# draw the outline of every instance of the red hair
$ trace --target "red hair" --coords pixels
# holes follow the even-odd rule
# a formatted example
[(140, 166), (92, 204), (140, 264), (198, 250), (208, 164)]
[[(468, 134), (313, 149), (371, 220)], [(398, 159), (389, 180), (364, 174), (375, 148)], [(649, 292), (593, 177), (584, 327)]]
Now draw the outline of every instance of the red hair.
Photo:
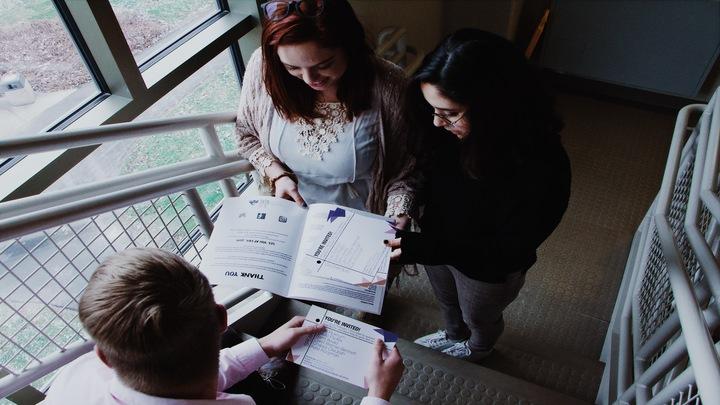
[(301, 80), (289, 74), (279, 58), (277, 50), (280, 45), (296, 44), (314, 41), (324, 48), (339, 48), (344, 51), (348, 62), (346, 71), (341, 78), (338, 87), (338, 99), (347, 108), (350, 119), (371, 107), (372, 95), (372, 85), (375, 79), (375, 56), (366, 39), (364, 30), (347, 0), (324, 0), (324, 10), (318, 17), (305, 17), (292, 13), (286, 17), (277, 21), (265, 21), (262, 36), (263, 68), (263, 80), (277, 111), (287, 120), (294, 121), (299, 118), (311, 119), (318, 116), (314, 109), (319, 94)]

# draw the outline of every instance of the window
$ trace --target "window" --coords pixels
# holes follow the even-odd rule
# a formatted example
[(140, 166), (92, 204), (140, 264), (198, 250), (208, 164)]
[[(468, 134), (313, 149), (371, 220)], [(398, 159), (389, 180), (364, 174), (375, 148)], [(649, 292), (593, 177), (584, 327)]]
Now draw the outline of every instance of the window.
[[(236, 110), (240, 92), (240, 85), (233, 65), (231, 52), (226, 50), (199, 70), (168, 94), (139, 116), (136, 120), (176, 117), (215, 112), (232, 111)], [(192, 130), (178, 133), (139, 139), (135, 145), (132, 153), (125, 162), (125, 171), (131, 172), (181, 161), (204, 155), (205, 151), (198, 130)], [(211, 211), (224, 197), (218, 183), (214, 182), (197, 188), (206, 206)], [(225, 125), (216, 128), (224, 151), (235, 150), (234, 125)], [(145, 157), (150, 151), (160, 151), (157, 158), (151, 164)]]
[[(119, 122), (235, 110), (240, 88), (239, 75), (242, 71), (241, 51), (256, 49), (259, 31), (257, 1), (251, 0), (0, 0), (0, 74), (19, 72), (29, 84), (17, 74), (10, 90), (33, 89), (33, 93), (13, 93), (33, 100), (29, 125), (19, 128), (16, 106), (9, 106), (7, 90), (0, 98), (0, 141), (49, 130), (78, 129)], [(11, 335), (0, 338), (0, 380), (18, 381), (42, 390), (50, 375), (35, 381), (35, 368), (48, 354), (55, 354), (83, 336), (73, 305), (97, 262), (113, 248), (123, 249), (131, 238), (136, 245), (155, 245), (182, 252), (195, 264), (204, 246), (194, 214), (179, 192), (112, 213), (108, 213), (14, 239), (0, 241), (0, 327)], [(48, 186), (53, 190), (187, 160), (205, 153), (198, 135), (189, 131), (150, 138), (114, 142), (95, 147), (63, 149), (32, 154), (4, 166), (0, 157), (0, 201), (39, 193)], [(211, 211), (223, 197), (217, 182), (197, 188), (207, 208)], [(234, 149), (233, 126), (216, 127), (225, 150)], [(238, 185), (246, 181), (244, 175), (233, 178)], [(21, 96), (11, 100), (20, 105)], [(108, 24), (117, 18), (119, 25)], [(1, 397), (0, 404), (11, 402)]]
[(109, 0), (120, 26), (137, 63), (142, 64), (185, 35), (220, 11), (216, 0)]
[[(199, 157), (205, 154), (199, 130), (195, 129), (130, 140), (107, 143), (100, 147), (51, 186), (47, 191), (55, 191), (90, 182), (167, 165)], [(209, 62), (140, 115), (135, 120), (158, 119), (236, 110), (239, 97), (240, 87), (231, 57), (230, 51), (226, 50)], [(209, 209), (214, 208), (223, 197), (218, 183), (212, 183), (198, 188), (204, 202)], [(225, 125), (217, 128), (224, 150), (231, 150), (235, 148), (233, 125)]]
[[(63, 125), (44, 126), (26, 131), (35, 134), (49, 128), (64, 129), (75, 129), (132, 120), (169, 93), (225, 49), (229, 49), (236, 76), (235, 84), (243, 71), (240, 48), (245, 54), (256, 48), (259, 31), (256, 0), (232, 0), (212, 1), (188, 0), (173, 2), (162, 0), (143, 1), (87, 0), (33, 0), (29, 2), (14, 0), (0, 0), (1, 17), (15, 21), (15, 15), (43, 15), (40, 6), (47, 6), (46, 11), (61, 15), (82, 52), (76, 56), (88, 61), (89, 70), (103, 92), (70, 115), (66, 112), (55, 119)], [(20, 159), (12, 159), (9, 164), (0, 167), (0, 201), (9, 200), (39, 193), (57, 181), (70, 167), (78, 165), (94, 148), (88, 148), (53, 152), (49, 154), (36, 154)], [(164, 17), (173, 22), (175, 31), (168, 30), (159, 42), (173, 42), (151, 57), (151, 62), (139, 67), (128, 48), (116, 47), (127, 40), (119, 25), (106, 23), (116, 18), (117, 10), (111, 6), (118, 5), (133, 5), (138, 11), (141, 4), (165, 4), (174, 11), (174, 18)], [(184, 27), (188, 27), (180, 40), (173, 33)], [(202, 10), (210, 16), (204, 19), (200, 16)], [(48, 116), (43, 113), (36, 123)], [(53, 9), (53, 3), (58, 7), (59, 13)], [(69, 102), (60, 105), (68, 108)], [(153, 11), (152, 6), (144, 12)], [(190, 13), (191, 9), (199, 14)]]
[(36, 133), (50, 126), (61, 118), (78, 109), (101, 92), (58, 12), (51, 0), (32, 0), (24, 1), (0, 0), (0, 79), (0, 131), (0, 139)]

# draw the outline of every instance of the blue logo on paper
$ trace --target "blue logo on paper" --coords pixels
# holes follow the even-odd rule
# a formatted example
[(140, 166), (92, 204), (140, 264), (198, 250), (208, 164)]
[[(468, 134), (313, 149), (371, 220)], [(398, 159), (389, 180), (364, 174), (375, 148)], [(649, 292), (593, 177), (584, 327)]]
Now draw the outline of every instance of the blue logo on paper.
[(338, 207), (338, 208), (335, 209), (330, 211), (329, 212), (327, 220), (332, 223), (336, 219), (341, 218), (346, 216), (346, 213), (344, 209)]
[(374, 329), (374, 331), (378, 333), (384, 337), (384, 342), (389, 343), (398, 341), (398, 336), (392, 332), (381, 329)]

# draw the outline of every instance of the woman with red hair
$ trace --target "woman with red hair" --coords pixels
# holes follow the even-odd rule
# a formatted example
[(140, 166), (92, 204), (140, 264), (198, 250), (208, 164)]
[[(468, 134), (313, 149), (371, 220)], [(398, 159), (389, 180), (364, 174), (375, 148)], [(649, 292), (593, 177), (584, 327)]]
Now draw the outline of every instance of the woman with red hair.
[(261, 5), (264, 14), (262, 45), (250, 58), (243, 81), (236, 130), (240, 153), (250, 161), (261, 175), (263, 184), (270, 186), (275, 196), (293, 200), (301, 205), (317, 202), (332, 203), (401, 218), (410, 210), (414, 192), (413, 181), (414, 161), (405, 151), (407, 128), (402, 108), (406, 79), (400, 68), (377, 57), (366, 41), (364, 30), (347, 0), (293, 0), (289, 1), (270, 1)]

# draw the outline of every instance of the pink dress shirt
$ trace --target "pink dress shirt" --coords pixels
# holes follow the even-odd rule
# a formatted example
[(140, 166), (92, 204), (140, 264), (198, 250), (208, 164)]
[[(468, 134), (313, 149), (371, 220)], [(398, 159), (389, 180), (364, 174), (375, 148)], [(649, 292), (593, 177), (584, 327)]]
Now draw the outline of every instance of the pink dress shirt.
[[(254, 405), (255, 401), (250, 396), (241, 394), (230, 394), (222, 392), (243, 379), (269, 361), (257, 340), (252, 339), (230, 348), (221, 350), (219, 356), (218, 392), (215, 400), (201, 399), (175, 399), (151, 396), (141, 393), (123, 385), (112, 370), (103, 363), (94, 352), (83, 355), (63, 368), (53, 382), (43, 403), (47, 405), (84, 404), (100, 405), (111, 404), (134, 405), (144, 404), (157, 405), (186, 405), (223, 404)], [(373, 397), (364, 397), (360, 405), (389, 405), (388, 401)]]

